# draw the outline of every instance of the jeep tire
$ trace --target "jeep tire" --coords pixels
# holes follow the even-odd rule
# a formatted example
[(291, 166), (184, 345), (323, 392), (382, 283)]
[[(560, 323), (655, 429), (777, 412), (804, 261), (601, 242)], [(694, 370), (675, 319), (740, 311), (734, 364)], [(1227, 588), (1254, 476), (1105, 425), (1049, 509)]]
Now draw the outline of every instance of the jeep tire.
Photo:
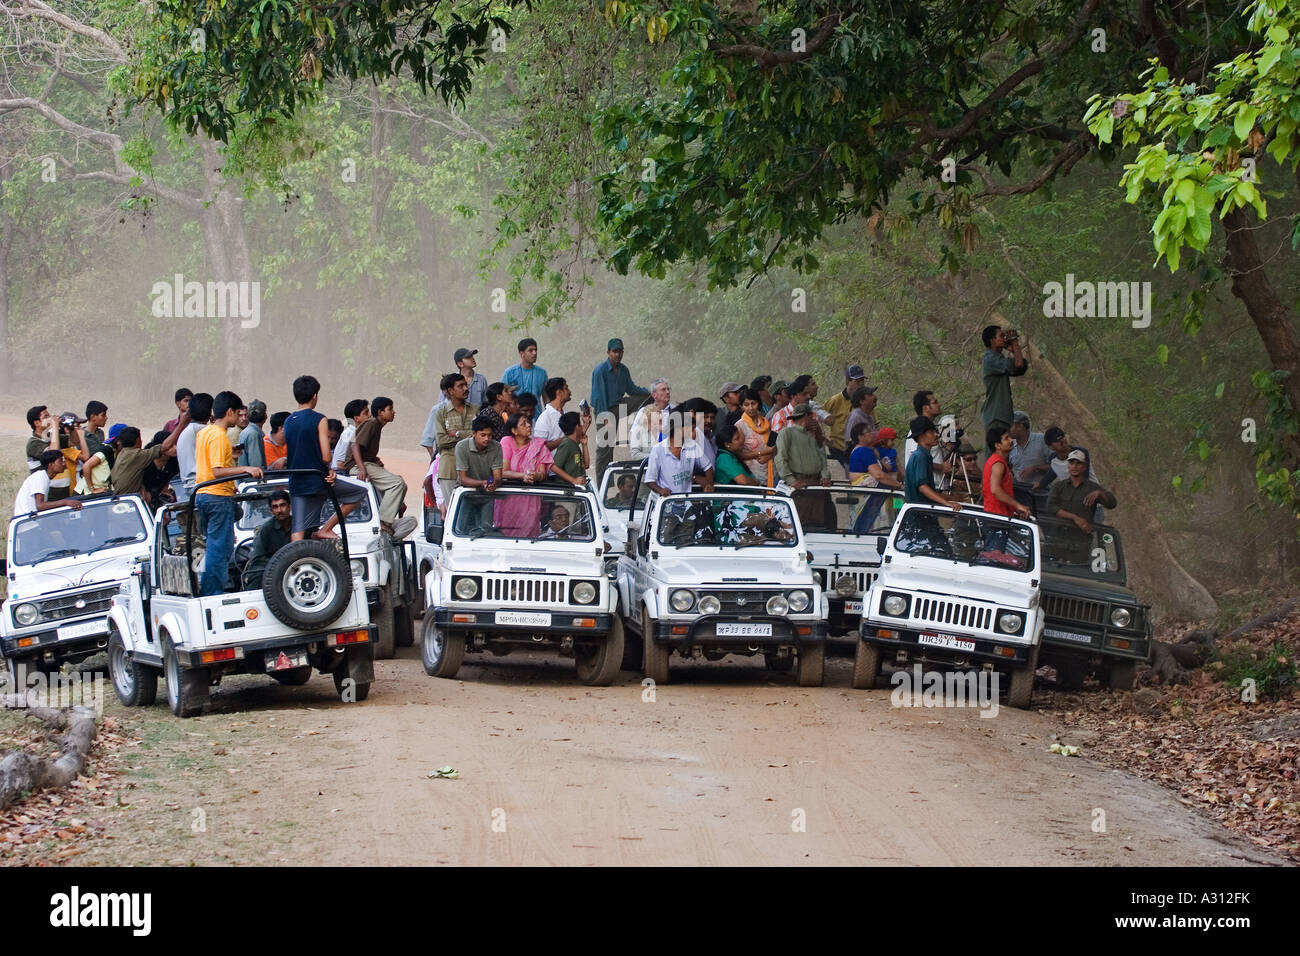
[(856, 651), (851, 686), (856, 689), (873, 689), (881, 669), (880, 655), (879, 648), (859, 638)]
[(421, 652), (421, 660), (427, 674), (432, 677), (451, 678), (455, 676), (462, 662), (465, 648), (465, 636), (437, 627), (433, 614), (426, 614), (422, 629)]
[(352, 596), (352, 577), (346, 561), (334, 542), (306, 539), (289, 543), (274, 554), (268, 562), (263, 578), (264, 597), (269, 610), (283, 624), (299, 630), (314, 630), (325, 627), (341, 616)]
[(109, 675), (116, 693), (122, 704), (129, 707), (150, 706), (156, 701), (158, 673), (157, 669), (139, 664), (126, 652), (121, 636), (115, 627), (110, 627), (110, 635), (107, 653)]
[(603, 639), (585, 647), (575, 645), (574, 652), (577, 675), (584, 684), (591, 686), (607, 686), (617, 678), (622, 668), (625, 638), (623, 624), (620, 616), (615, 612), (609, 632)]
[(1031, 649), (1027, 663), (1023, 666), (1012, 671), (1007, 694), (1007, 705), (1019, 709), (1027, 709), (1031, 702), (1040, 645), (1036, 645)]
[[(341, 700), (345, 701), (349, 687), (347, 683), (350, 679), (347, 666), (343, 666), (335, 670), (332, 675), (337, 693)], [(352, 688), (355, 702), (361, 702), (366, 700), (371, 686), (371, 682), (363, 682), (353, 681)]]
[(1136, 683), (1137, 661), (1127, 660), (1116, 660), (1109, 665), (1107, 676), (1107, 684), (1110, 689), (1128, 691), (1132, 691)]
[(164, 649), (163, 658), (168, 704), (174, 715), (184, 718), (200, 714), (209, 699), (210, 674), (207, 668), (184, 669), (180, 665), (178, 655), (170, 636), (163, 636)]
[(372, 619), (376, 626), (376, 641), (374, 651), (374, 659), (390, 659), (395, 656), (396, 636), (396, 620), (388, 588), (379, 589), (379, 600), (371, 611)]
[(653, 618), (652, 620), (648, 606), (643, 609), (642, 623), (643, 661), (644, 676), (658, 684), (667, 685), (670, 681), (670, 666), (669, 659), (672, 649), (655, 641), (653, 635)]
[(415, 604), (408, 603), (394, 609), (394, 643), (396, 647), (412, 647), (415, 641), (414, 630), (414, 616)]
[(824, 679), (824, 668), (825, 646), (824, 640), (802, 644), (798, 648), (797, 673), (797, 684), (802, 687), (809, 687), (822, 686)]

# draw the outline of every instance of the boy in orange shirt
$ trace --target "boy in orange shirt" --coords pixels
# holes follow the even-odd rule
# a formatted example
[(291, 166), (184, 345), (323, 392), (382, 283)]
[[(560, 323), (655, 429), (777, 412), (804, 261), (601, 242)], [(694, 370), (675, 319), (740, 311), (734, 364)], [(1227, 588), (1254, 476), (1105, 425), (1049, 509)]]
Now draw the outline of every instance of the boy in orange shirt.
[(198, 432), (195, 445), (196, 477), (195, 511), (206, 524), (206, 553), (200, 587), (200, 596), (219, 594), (225, 590), (234, 543), (235, 503), (235, 484), (233, 480), (203, 487), (204, 482), (247, 475), (255, 479), (262, 478), (262, 469), (253, 466), (237, 467), (234, 463), (234, 453), (226, 431), (238, 422), (239, 413), (244, 407), (240, 397), (231, 391), (221, 391), (213, 400), (213, 422)]

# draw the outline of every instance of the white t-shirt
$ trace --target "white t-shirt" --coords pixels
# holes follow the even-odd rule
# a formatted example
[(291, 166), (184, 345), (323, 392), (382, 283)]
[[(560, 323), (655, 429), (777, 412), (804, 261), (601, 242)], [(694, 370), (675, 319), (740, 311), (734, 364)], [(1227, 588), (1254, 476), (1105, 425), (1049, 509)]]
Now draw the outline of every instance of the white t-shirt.
[(198, 422), (191, 422), (182, 432), (177, 441), (176, 448), (180, 474), (186, 486), (191, 487), (196, 483), (196, 440), (198, 432), (206, 425)]
[(29, 475), (21, 485), (14, 502), (13, 511), (14, 516), (24, 515), (37, 511), (36, 495), (40, 494), (48, 500), (50, 485), (50, 481), (46, 468), (42, 467)]
[(540, 414), (533, 428), (533, 437), (547, 442), (564, 437), (559, 423), (561, 413), (552, 405), (548, 404)]
[(345, 427), (340, 436), (330, 463), (336, 470), (352, 464), (351, 447), (354, 441), (356, 433), (356, 425), (350, 421)]
[(670, 453), (667, 440), (655, 445), (649, 455), (643, 480), (647, 483), (653, 482), (671, 493), (685, 493), (691, 491), (692, 477), (696, 467), (701, 465), (698, 446), (692, 443), (683, 446), (680, 459)]

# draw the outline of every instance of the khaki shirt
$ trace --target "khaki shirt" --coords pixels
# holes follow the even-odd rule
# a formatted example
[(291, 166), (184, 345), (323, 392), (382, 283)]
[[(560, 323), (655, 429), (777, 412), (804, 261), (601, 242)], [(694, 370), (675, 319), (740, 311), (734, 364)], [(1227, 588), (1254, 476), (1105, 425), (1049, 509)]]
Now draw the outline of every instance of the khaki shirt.
[(478, 412), (478, 406), (467, 402), (463, 412), (458, 413), (452, 403), (448, 402), (438, 408), (434, 415), (436, 448), (441, 457), (439, 462), (438, 479), (455, 480), (457, 476), (454, 449), (460, 441), (471, 436), (471, 425)]
[(775, 467), (778, 478), (788, 483), (795, 478), (808, 479), (813, 476), (823, 479), (829, 478), (830, 474), (826, 451), (817, 442), (814, 436), (804, 428), (792, 424), (779, 431), (776, 444)]

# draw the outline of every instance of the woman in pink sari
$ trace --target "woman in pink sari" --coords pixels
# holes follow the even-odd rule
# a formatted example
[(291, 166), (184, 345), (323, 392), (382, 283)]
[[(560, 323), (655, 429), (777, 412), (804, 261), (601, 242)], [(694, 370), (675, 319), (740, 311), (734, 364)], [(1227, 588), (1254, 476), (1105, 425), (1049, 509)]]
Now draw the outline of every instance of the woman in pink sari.
[[(516, 413), (506, 419), (507, 433), (501, 440), (504, 463), (502, 474), (504, 479), (529, 485), (545, 480), (553, 461), (553, 455), (542, 439), (532, 437), (532, 422), (529, 416)], [(542, 500), (537, 497), (521, 495), (505, 495), (494, 504), (494, 524), (503, 535), (509, 537), (535, 537), (539, 534)]]

